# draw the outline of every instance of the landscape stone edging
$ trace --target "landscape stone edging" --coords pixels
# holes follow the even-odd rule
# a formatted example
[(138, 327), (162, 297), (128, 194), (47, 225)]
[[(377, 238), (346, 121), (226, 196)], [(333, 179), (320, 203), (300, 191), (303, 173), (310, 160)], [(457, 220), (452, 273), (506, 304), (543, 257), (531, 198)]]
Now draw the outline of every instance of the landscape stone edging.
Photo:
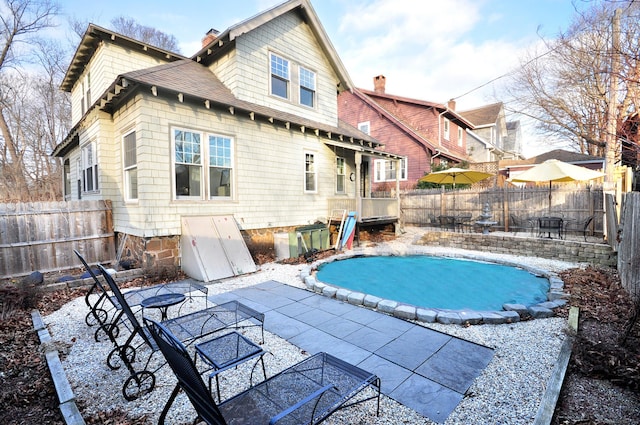
[(31, 312), (34, 328), (37, 333), (44, 351), (45, 356), (59, 401), (59, 408), (64, 420), (67, 425), (86, 425), (75, 402), (75, 397), (60, 360), (57, 350), (49, 345), (51, 341), (51, 337), (43, 321), (39, 311), (35, 310)]
[[(377, 311), (403, 319), (432, 323), (436, 322), (444, 324), (501, 324), (517, 322), (525, 318), (545, 318), (553, 316), (555, 309), (567, 303), (568, 294), (563, 292), (564, 283), (556, 273), (504, 259), (494, 259), (470, 253), (427, 254), (418, 252), (408, 252), (403, 254), (385, 253), (372, 254), (354, 253), (343, 253), (328, 259), (320, 260), (302, 269), (299, 276), (309, 290), (319, 294), (355, 305), (364, 306)], [(525, 269), (536, 276), (545, 277), (549, 282), (549, 289), (546, 301), (528, 307), (520, 304), (503, 304), (503, 310), (496, 311), (454, 310), (431, 308), (427, 306), (416, 306), (391, 300), (387, 300), (371, 295), (328, 284), (317, 280), (315, 273), (320, 265), (344, 259), (374, 255), (385, 256), (424, 255), (466, 259), (487, 262)]]

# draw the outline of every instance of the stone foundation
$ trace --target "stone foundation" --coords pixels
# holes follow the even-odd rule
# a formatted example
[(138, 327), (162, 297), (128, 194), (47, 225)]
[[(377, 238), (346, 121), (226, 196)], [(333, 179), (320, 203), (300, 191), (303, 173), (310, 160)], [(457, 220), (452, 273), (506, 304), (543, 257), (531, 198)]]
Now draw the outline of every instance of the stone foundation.
[(611, 267), (617, 267), (617, 253), (607, 244), (590, 243), (578, 241), (571, 241), (555, 239), (515, 237), (504, 235), (468, 233), (461, 233), (434, 231), (427, 232), (415, 243), (419, 245), (439, 246), (487, 252), (498, 254), (524, 255), (563, 261), (581, 263)]
[[(180, 236), (150, 237), (142, 237), (127, 235), (121, 233), (117, 235), (117, 246), (122, 246), (122, 251), (120, 254), (120, 264), (128, 268), (141, 268), (146, 270), (157, 269), (177, 269), (180, 265)], [(122, 240), (126, 235), (126, 239), (122, 245)]]

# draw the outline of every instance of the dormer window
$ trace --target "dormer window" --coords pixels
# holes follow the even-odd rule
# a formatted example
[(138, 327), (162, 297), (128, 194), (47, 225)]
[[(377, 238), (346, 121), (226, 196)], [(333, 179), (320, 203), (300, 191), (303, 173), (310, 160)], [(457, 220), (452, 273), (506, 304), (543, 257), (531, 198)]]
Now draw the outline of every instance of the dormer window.
[(285, 99), (289, 99), (289, 92), (290, 72), (289, 61), (272, 53), (271, 56), (271, 63), (270, 67), (271, 71), (271, 94)]

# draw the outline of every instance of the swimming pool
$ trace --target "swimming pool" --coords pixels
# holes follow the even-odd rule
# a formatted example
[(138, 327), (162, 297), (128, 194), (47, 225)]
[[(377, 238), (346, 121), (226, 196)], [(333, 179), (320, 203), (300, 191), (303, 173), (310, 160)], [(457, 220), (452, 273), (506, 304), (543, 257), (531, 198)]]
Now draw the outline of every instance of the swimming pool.
[[(510, 323), (526, 318), (551, 317), (555, 308), (565, 304), (562, 280), (554, 273), (505, 261), (486, 260), (480, 256), (445, 256), (426, 254), (389, 255), (388, 254), (341, 256), (321, 261), (302, 271), (301, 277), (309, 289), (340, 300), (367, 307), (402, 318), (451, 324)], [(441, 286), (434, 293), (433, 288), (436, 283)], [(433, 261), (430, 270), (425, 264)]]
[(546, 301), (549, 288), (549, 280), (523, 269), (500, 264), (463, 259), (420, 255), (409, 256), (362, 256), (325, 263), (318, 267), (316, 277), (319, 281), (340, 287), (403, 303), (440, 309), (461, 310), (502, 310), (504, 304), (518, 304), (529, 306)]

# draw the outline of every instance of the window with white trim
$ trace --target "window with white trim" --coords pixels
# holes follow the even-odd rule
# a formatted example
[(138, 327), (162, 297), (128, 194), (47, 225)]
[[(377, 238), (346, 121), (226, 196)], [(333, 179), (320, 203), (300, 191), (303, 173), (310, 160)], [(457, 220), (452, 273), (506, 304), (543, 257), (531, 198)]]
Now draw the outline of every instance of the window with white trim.
[(136, 143), (136, 134), (134, 130), (123, 137), (123, 154), (125, 194), (125, 200), (138, 200), (137, 150)]
[(368, 121), (364, 122), (360, 122), (357, 126), (360, 131), (366, 134), (370, 135), (370, 122)]
[(81, 84), (82, 93), (81, 102), (81, 111), (83, 116), (87, 112), (91, 104), (91, 83), (90, 72), (88, 72)]
[(202, 184), (203, 178), (201, 147), (201, 133), (178, 129), (174, 129), (173, 134), (175, 178), (175, 193), (177, 199), (186, 198), (202, 198)]
[(346, 180), (346, 167), (345, 158), (341, 157), (336, 157), (336, 193), (346, 193), (346, 188), (345, 184)]
[(317, 192), (317, 173), (315, 163), (315, 155), (312, 153), (305, 153), (305, 181), (304, 192)]
[(175, 187), (175, 199), (230, 199), (233, 195), (234, 169), (234, 139), (228, 136), (211, 133), (205, 133), (179, 128), (173, 128), (173, 139)]
[[(378, 182), (395, 181), (396, 177), (397, 169), (396, 160), (374, 160), (374, 182)], [(399, 180), (407, 180), (407, 160), (404, 158), (400, 160)]]
[(271, 89), (271, 94), (285, 99), (289, 99), (290, 68), (289, 61), (275, 54), (271, 53), (270, 56)]
[(64, 195), (65, 199), (70, 199), (71, 193), (71, 170), (69, 157), (64, 160), (63, 166), (64, 184)]
[(299, 100), (300, 104), (310, 107), (315, 107), (316, 82), (316, 75), (314, 72), (307, 69), (301, 66), (299, 69), (300, 89)]
[(82, 186), (83, 192), (98, 192), (98, 167), (95, 149), (95, 144), (92, 142), (84, 146), (81, 151), (82, 163)]
[(82, 199), (82, 175), (83, 177), (82, 168), (82, 158), (78, 158), (76, 161), (76, 182), (78, 199)]
[(208, 147), (209, 153), (209, 192), (210, 198), (219, 197), (231, 197), (232, 181), (232, 168), (233, 148), (231, 138), (217, 135), (209, 135), (208, 139), (209, 143)]
[(458, 127), (458, 146), (462, 147), (463, 145), (463, 129), (460, 127)]
[(450, 123), (449, 119), (445, 118), (444, 119), (444, 139), (449, 140), (450, 138)]

